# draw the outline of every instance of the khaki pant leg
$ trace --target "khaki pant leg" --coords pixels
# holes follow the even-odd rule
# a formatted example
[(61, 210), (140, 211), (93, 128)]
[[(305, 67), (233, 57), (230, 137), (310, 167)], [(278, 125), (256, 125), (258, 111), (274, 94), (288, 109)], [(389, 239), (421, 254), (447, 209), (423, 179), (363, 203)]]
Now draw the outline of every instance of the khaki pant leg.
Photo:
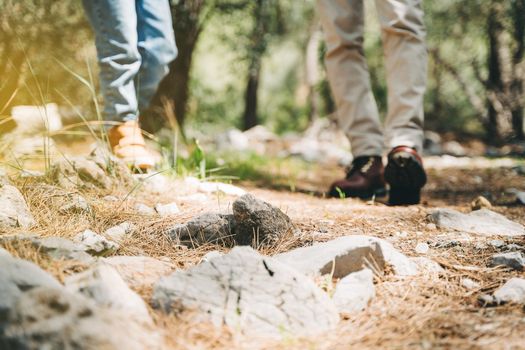
[(346, 133), (350, 141), (354, 157), (363, 156), (381, 155), (383, 150), (383, 136), (379, 120), (377, 106), (372, 93), (368, 67), (366, 63), (363, 46), (364, 16), (363, 0), (318, 0), (318, 7), (327, 45), (326, 62), (328, 77), (338, 109), (337, 117), (339, 125)]
[(385, 128), (387, 146), (391, 148), (402, 145), (414, 147), (421, 152), (423, 137), (423, 100), (426, 87), (427, 69), (427, 51), (425, 43), (426, 32), (423, 20), (422, 0), (375, 0), (381, 26), (387, 76), (388, 96), (388, 111)]

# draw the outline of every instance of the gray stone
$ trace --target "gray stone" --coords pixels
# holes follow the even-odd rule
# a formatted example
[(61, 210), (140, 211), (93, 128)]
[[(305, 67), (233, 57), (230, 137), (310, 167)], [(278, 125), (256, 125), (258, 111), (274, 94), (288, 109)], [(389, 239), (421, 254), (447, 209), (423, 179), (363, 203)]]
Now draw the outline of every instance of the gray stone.
[(119, 200), (116, 196), (108, 195), (109, 196), (105, 196), (102, 198), (104, 201), (111, 202), (118, 202)]
[(461, 281), (461, 285), (468, 290), (475, 290), (480, 288), (481, 286), (479, 283), (469, 278), (463, 278)]
[(418, 243), (415, 248), (415, 252), (419, 254), (427, 254), (429, 251), (429, 245), (426, 243)]
[(294, 227), (289, 217), (278, 208), (256, 198), (250, 194), (246, 194), (236, 200), (233, 204), (233, 211), (235, 226), (236, 240), (238, 244), (245, 245), (249, 245), (255, 242), (259, 244), (272, 244), (293, 233)]
[(497, 240), (491, 240), (488, 244), (493, 247), (499, 249), (499, 248), (503, 248), (505, 246), (505, 242), (501, 240), (499, 240), (495, 239)]
[(522, 271), (525, 266), (525, 259), (520, 252), (510, 252), (504, 253), (496, 254), (492, 256), (490, 261), (489, 266), (506, 266), (515, 270)]
[(156, 212), (160, 215), (163, 216), (168, 216), (175, 215), (180, 213), (180, 210), (175, 202), (171, 203), (165, 204), (157, 204), (155, 207)]
[(220, 257), (224, 255), (224, 254), (216, 250), (212, 251), (211, 251), (205, 254), (201, 260), (201, 262), (208, 262), (212, 260)]
[(495, 301), (499, 303), (508, 303), (510, 302), (520, 304), (525, 304), (525, 279), (519, 278), (512, 278), (508, 281), (501, 287), (495, 291), (494, 296)]
[(70, 276), (65, 279), (65, 288), (74, 293), (80, 293), (89, 298), (94, 300), (98, 305), (111, 309), (120, 311), (134, 317), (144, 322), (152, 322), (146, 305), (139, 295), (134, 292), (129, 288), (115, 268), (103, 263), (99, 263), (86, 271)]
[(465, 149), (459, 142), (455, 141), (448, 141), (443, 144), (443, 151), (444, 153), (449, 155), (461, 157), (466, 155), (466, 151)]
[(149, 326), (130, 319), (128, 314), (121, 313), (98, 306), (90, 300), (78, 294), (72, 294), (61, 288), (40, 287), (24, 293), (16, 300), (5, 324), (4, 332), (0, 332), (0, 349), (101, 349), (110, 350), (127, 349), (132, 350), (155, 349), (162, 349), (161, 337)]
[(511, 221), (504, 216), (487, 209), (483, 209), (471, 212), (467, 215), (451, 209), (437, 209), (431, 213), (431, 218), (440, 228), (449, 229), (487, 236), (492, 236), (496, 235), (503, 236), (521, 236), (525, 235), (525, 227), (515, 222)]
[(24, 198), (18, 189), (15, 187), (6, 183), (0, 183), (0, 231), (18, 227), (27, 228), (35, 224), (35, 221)]
[(424, 257), (413, 257), (408, 259), (416, 264), (419, 272), (432, 273), (442, 273), (446, 271), (441, 267), (441, 265), (440, 264), (428, 258)]
[(135, 288), (149, 287), (159, 280), (160, 278), (169, 274), (176, 268), (172, 263), (146, 256), (113, 256), (104, 259), (103, 261), (117, 270), (124, 280), (130, 287)]
[(479, 210), (485, 208), (489, 209), (492, 208), (492, 205), (488, 199), (482, 196), (478, 196), (476, 199), (471, 202), (471, 209), (474, 210)]
[(70, 194), (67, 199), (65, 199), (66, 203), (61, 206), (59, 210), (62, 214), (75, 213), (91, 213), (91, 207), (87, 201), (84, 197), (78, 194)]
[(77, 243), (61, 237), (47, 237), (45, 238), (32, 239), (32, 243), (40, 249), (40, 251), (46, 254), (53, 259), (75, 260), (88, 265), (94, 261), (93, 257), (86, 252), (86, 247), (82, 244)]
[(339, 312), (344, 315), (350, 315), (363, 310), (366, 308), (371, 299), (375, 298), (375, 288), (373, 282), (374, 273), (368, 269), (363, 269), (363, 270), (349, 274), (338, 282), (332, 298)]
[(152, 208), (142, 203), (137, 203), (135, 206), (135, 210), (141, 215), (152, 215), (156, 214), (156, 211)]
[(51, 175), (55, 182), (59, 184), (61, 187), (69, 189), (74, 189), (78, 187), (98, 187), (107, 189), (111, 187), (112, 183), (111, 179), (107, 175), (104, 169), (99, 166), (96, 162), (88, 158), (80, 157), (73, 157), (61, 159), (54, 163), (51, 168)]
[(181, 244), (195, 247), (206, 244), (220, 244), (226, 246), (231, 246), (234, 241), (232, 230), (232, 216), (220, 214), (207, 213), (198, 216), (189, 221), (188, 223), (175, 226), (169, 232), (170, 237)]
[(5, 249), (0, 247), (0, 258), (3, 257), (11, 257), (11, 254), (6, 250)]
[(104, 236), (115, 242), (119, 243), (125, 239), (126, 238), (130, 236), (135, 228), (134, 225), (128, 222), (124, 222), (108, 229), (104, 232)]
[(60, 283), (49, 274), (33, 263), (12, 257), (8, 253), (0, 254), (0, 328), (2, 323), (13, 306), (18, 297), (24, 292), (37, 287), (42, 286), (57, 288), (61, 287)]
[(334, 329), (339, 320), (336, 308), (328, 296), (309, 279), (294, 270), (272, 258), (263, 256), (248, 247), (235, 247), (229, 254), (198, 265), (186, 271), (178, 271), (160, 280), (155, 287), (153, 295), (153, 304), (165, 311), (181, 311), (192, 310), (199, 319), (209, 321), (218, 326), (223, 324), (247, 334), (274, 338), (311, 336)]
[(512, 243), (512, 244), (505, 245), (504, 250), (509, 251), (523, 251), (524, 249), (524, 247), (518, 244), (516, 244)]
[(16, 123), (16, 128), (13, 132), (20, 138), (22, 136), (38, 134), (44, 132), (52, 132), (62, 130), (62, 121), (58, 105), (54, 103), (50, 103), (43, 106), (22, 105), (14, 106), (11, 110), (11, 116)]
[(337, 278), (341, 278), (353, 272), (359, 271), (365, 267), (382, 272), (387, 264), (392, 266), (396, 274), (401, 275), (413, 275), (417, 274), (417, 266), (405, 256), (398, 251), (389, 243), (381, 239), (375, 237), (359, 235), (341, 237), (324, 243), (318, 243), (308, 247), (298, 248), (288, 252), (276, 255), (275, 259), (294, 268), (303, 273), (309, 275), (321, 275), (330, 274), (333, 268), (333, 277)]
[(86, 230), (82, 232), (75, 236), (75, 241), (82, 244), (87, 252), (93, 255), (100, 256), (105, 256), (114, 253), (119, 248), (118, 244), (114, 242), (109, 240), (102, 236), (90, 230)]

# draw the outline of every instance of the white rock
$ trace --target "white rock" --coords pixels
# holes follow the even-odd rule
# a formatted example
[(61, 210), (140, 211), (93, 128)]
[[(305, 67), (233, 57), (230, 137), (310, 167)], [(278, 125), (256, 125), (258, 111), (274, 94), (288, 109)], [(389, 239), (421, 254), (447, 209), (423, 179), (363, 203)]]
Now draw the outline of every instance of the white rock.
[(91, 207), (87, 201), (84, 197), (78, 194), (69, 194), (64, 199), (66, 202), (58, 209), (62, 214), (75, 213), (91, 213)]
[(337, 308), (341, 314), (353, 314), (361, 311), (365, 309), (370, 301), (375, 297), (375, 288), (373, 282), (373, 272), (368, 269), (363, 269), (363, 270), (349, 274), (338, 282), (332, 298)]
[(508, 281), (494, 293), (495, 300), (499, 303), (504, 303), (511, 302), (519, 304), (525, 304), (525, 279), (519, 278), (512, 278)]
[(224, 254), (219, 251), (215, 250), (213, 251), (211, 251), (205, 254), (201, 260), (201, 262), (208, 262), (212, 260), (223, 256)]
[(231, 129), (227, 131), (218, 135), (215, 139), (215, 143), (218, 150), (222, 151), (226, 150), (243, 151), (250, 149), (250, 142), (247, 136), (241, 131), (237, 129)]
[(497, 240), (491, 240), (488, 244), (493, 247), (496, 248), (501, 248), (505, 246), (505, 242), (501, 240)]
[(111, 202), (117, 202), (120, 200), (115, 196), (110, 195), (106, 196), (102, 198), (104, 201)]
[(169, 262), (145, 256), (114, 256), (103, 259), (103, 261), (116, 269), (128, 285), (133, 288), (140, 288), (153, 285), (156, 282), (162, 277), (167, 275), (175, 270), (175, 266)]
[(135, 210), (141, 215), (152, 215), (156, 214), (156, 211), (152, 208), (142, 203), (137, 203), (135, 206)]
[(236, 247), (226, 255), (198, 265), (185, 271), (178, 271), (171, 275), (161, 279), (154, 289), (153, 303), (165, 311), (177, 311), (192, 310), (199, 319), (210, 321), (217, 326), (226, 325), (247, 334), (279, 339), (290, 337), (312, 336), (335, 328), (339, 320), (337, 311), (332, 301), (326, 294), (309, 279), (285, 265), (269, 257), (265, 257), (248, 247)]
[(86, 252), (86, 247), (80, 243), (76, 243), (61, 237), (44, 237), (46, 238), (31, 239), (32, 243), (39, 249), (39, 251), (46, 254), (53, 259), (60, 260), (74, 260), (85, 264), (89, 264), (93, 262), (94, 258)]
[(70, 291), (74, 293), (80, 293), (89, 298), (94, 300), (99, 305), (126, 313), (144, 322), (151, 323), (152, 321), (145, 303), (140, 296), (131, 290), (126, 284), (118, 272), (112, 266), (101, 263), (99, 263), (86, 271), (70, 276), (65, 279), (65, 287)]
[(32, 106), (24, 105), (16, 106), (11, 109), (11, 115), (17, 124), (16, 132), (19, 133), (29, 134), (33, 135), (39, 132), (46, 131), (54, 132), (62, 129), (62, 122), (58, 107), (55, 103), (50, 103), (43, 106)]
[(180, 210), (178, 206), (175, 202), (171, 202), (173, 203), (163, 204), (157, 204), (155, 205), (155, 209), (158, 214), (162, 216), (168, 216), (175, 215), (180, 213)]
[(18, 227), (27, 228), (35, 224), (35, 221), (23, 196), (17, 188), (9, 184), (0, 182), (0, 231), (10, 228), (14, 228)]
[(464, 214), (451, 209), (437, 209), (431, 213), (431, 218), (439, 228), (451, 229), (480, 235), (491, 236), (497, 235), (502, 236), (525, 236), (525, 227), (515, 222), (511, 221), (504, 216), (487, 209), (476, 210), (468, 214)]
[(427, 243), (418, 243), (415, 248), (415, 252), (419, 254), (426, 254), (428, 253), (430, 248), (429, 247)]
[(461, 285), (468, 290), (473, 290), (478, 289), (482, 286), (479, 283), (471, 279), (467, 278), (463, 278), (461, 281)]
[(408, 258), (417, 265), (418, 269), (419, 272), (430, 273), (442, 273), (446, 271), (441, 267), (441, 265), (440, 264), (428, 258), (424, 257), (411, 257), (413, 258)]
[[(33, 263), (12, 257), (12, 256), (4, 250), (0, 255), (0, 331), (2, 328), (2, 321), (14, 306), (16, 300), (20, 297), (22, 293), (37, 287), (43, 286), (53, 288), (61, 288), (61, 284), (49, 274)], [(3, 343), (0, 340), (0, 345)]]
[(246, 191), (234, 185), (217, 182), (201, 182), (199, 185), (199, 191), (205, 193), (223, 193), (227, 195), (236, 196), (241, 196), (247, 193)]
[(276, 259), (308, 275), (322, 275), (330, 273), (335, 261), (334, 272), (334, 277), (341, 278), (353, 272), (359, 271), (365, 267), (382, 271), (387, 263), (393, 267), (396, 274), (401, 275), (413, 275), (417, 274), (417, 266), (406, 257), (398, 251), (389, 243), (384, 240), (375, 237), (359, 235), (343, 236), (324, 243), (318, 243), (308, 247), (297, 248), (289, 252), (276, 255)]
[(104, 232), (104, 236), (118, 243), (119, 243), (127, 237), (131, 235), (131, 234), (135, 228), (136, 227), (132, 224), (128, 222), (124, 222), (108, 229)]
[(4, 332), (0, 332), (0, 344), (10, 344), (7, 349), (69, 349), (140, 350), (147, 349), (158, 350), (163, 349), (161, 336), (151, 326), (141, 322), (134, 321), (128, 314), (98, 306), (92, 301), (79, 294), (73, 294), (62, 288), (38, 287), (22, 294), (17, 300), (5, 321), (5, 325), (0, 321), (0, 330), (5, 326)]
[(94, 255), (104, 256), (110, 254), (114, 252), (119, 248), (118, 244), (114, 242), (109, 240), (102, 236), (90, 230), (86, 230), (80, 233), (75, 236), (74, 240), (79, 243), (82, 243), (85, 247), (86, 251)]
[(509, 252), (507, 253), (502, 253), (493, 255), (489, 263), (489, 266), (504, 266), (520, 271), (524, 269), (525, 265), (525, 259), (520, 252)]

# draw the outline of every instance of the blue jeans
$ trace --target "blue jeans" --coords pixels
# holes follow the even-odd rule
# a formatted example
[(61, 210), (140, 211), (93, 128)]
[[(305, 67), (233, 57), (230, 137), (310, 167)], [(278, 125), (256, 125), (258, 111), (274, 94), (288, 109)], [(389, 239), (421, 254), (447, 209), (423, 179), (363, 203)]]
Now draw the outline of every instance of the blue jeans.
[(100, 71), (100, 83), (104, 101), (104, 119), (111, 121), (123, 121), (138, 120), (139, 111), (147, 108), (160, 82), (168, 72), (168, 64), (176, 58), (177, 52), (173, 31), (169, 0), (83, 0), (84, 9), (95, 33), (95, 38)]

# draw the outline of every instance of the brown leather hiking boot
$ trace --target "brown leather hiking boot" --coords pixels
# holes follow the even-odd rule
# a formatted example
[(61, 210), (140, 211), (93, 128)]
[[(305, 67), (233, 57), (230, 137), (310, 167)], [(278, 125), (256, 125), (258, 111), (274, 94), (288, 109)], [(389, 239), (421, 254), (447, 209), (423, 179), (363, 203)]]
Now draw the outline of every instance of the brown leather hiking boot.
[(110, 145), (114, 154), (132, 168), (143, 170), (147, 170), (154, 167), (156, 162), (154, 157), (146, 148), (145, 142), (140, 128), (138, 122), (134, 121), (128, 121), (112, 128), (108, 132), (108, 137)]
[(415, 149), (405, 146), (397, 146), (388, 154), (388, 163), (385, 169), (385, 180), (390, 185), (389, 200), (389, 205), (405, 205), (418, 204), (420, 201), (420, 195), (421, 189), (426, 184), (427, 178), (423, 167), (423, 163), (422, 159)]
[(383, 178), (383, 166), (381, 157), (377, 156), (365, 156), (354, 159), (345, 179), (339, 180), (333, 183), (328, 194), (332, 197), (340, 198), (343, 197), (355, 197), (363, 199), (371, 198), (375, 195), (383, 196), (386, 192), (385, 187), (385, 182)]

